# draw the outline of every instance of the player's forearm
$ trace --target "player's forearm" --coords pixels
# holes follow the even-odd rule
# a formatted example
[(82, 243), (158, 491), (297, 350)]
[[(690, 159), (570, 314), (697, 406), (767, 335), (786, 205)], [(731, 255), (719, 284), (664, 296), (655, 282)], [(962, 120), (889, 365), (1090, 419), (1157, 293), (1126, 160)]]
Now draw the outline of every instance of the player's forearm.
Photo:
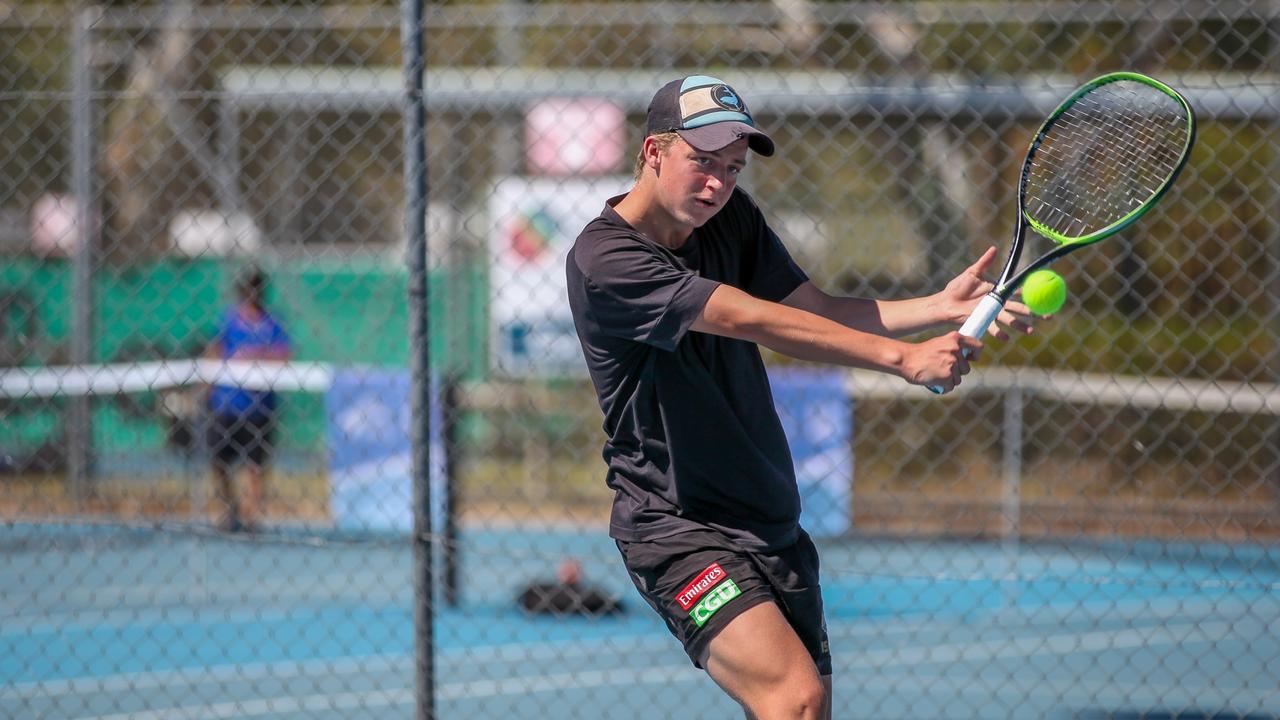
[(260, 347), (239, 348), (233, 355), (231, 359), (240, 360), (285, 361), (291, 360), (291, 352), (287, 346), (266, 346)]
[(757, 299), (729, 286), (722, 285), (713, 294), (702, 314), (693, 326), (694, 330), (750, 341), (797, 359), (875, 370), (901, 376), (904, 359), (904, 344), (896, 340), (857, 330), (842, 323), (807, 311)]
[(878, 300), (863, 298), (830, 296), (811, 283), (805, 283), (783, 301), (785, 305), (813, 313), (859, 331), (892, 338), (919, 332), (946, 322), (948, 318), (946, 310), (938, 295), (899, 301)]
[(932, 328), (946, 320), (936, 299), (930, 296), (911, 299), (894, 301), (859, 298), (829, 297), (826, 304), (830, 309), (826, 317), (854, 329), (893, 338), (911, 334)]

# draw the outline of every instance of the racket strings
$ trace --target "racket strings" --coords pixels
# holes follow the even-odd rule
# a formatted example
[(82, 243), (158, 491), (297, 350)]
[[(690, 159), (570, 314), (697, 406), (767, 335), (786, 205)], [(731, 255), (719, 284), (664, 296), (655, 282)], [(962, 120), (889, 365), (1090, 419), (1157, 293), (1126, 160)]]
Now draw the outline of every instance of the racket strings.
[(1024, 204), (1029, 217), (1065, 237), (1081, 237), (1114, 225), (1154, 197), (1176, 171), (1188, 138), (1187, 114), (1180, 101), (1144, 83), (1121, 80), (1102, 85), (1078, 99), (1050, 124), (1033, 156), (1028, 171)]
[(1047, 193), (1038, 198), (1054, 228), (1068, 235), (1082, 235), (1111, 223), (1133, 210), (1154, 194), (1173, 168), (1172, 164), (1160, 161), (1160, 153), (1146, 157), (1144, 153), (1158, 144), (1160, 129), (1131, 116), (1110, 119), (1093, 108), (1083, 108), (1086, 112), (1077, 122), (1071, 117), (1061, 128), (1066, 131), (1045, 156), (1047, 170), (1056, 162), (1059, 166)]

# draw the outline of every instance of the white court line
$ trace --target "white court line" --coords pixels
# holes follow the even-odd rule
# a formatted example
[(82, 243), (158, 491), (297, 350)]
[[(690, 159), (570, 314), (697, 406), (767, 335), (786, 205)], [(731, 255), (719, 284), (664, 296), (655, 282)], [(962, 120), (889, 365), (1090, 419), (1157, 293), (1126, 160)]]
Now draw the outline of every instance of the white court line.
[[(144, 609), (122, 610), (111, 610), (97, 617), (91, 615), (104, 612), (96, 609), (67, 611), (60, 613), (41, 613), (39, 621), (21, 627), (21, 633), (6, 629), (0, 633), (0, 638), (38, 633), (58, 635), (73, 631), (86, 632), (100, 631), (107, 626), (122, 629), (142, 625), (151, 625), (157, 622), (165, 623), (196, 624), (202, 623), (225, 624), (253, 623), (258, 624), (287, 621), (297, 616), (295, 611), (285, 610), (271, 611), (255, 611), (252, 606), (244, 606), (228, 613), (200, 617), (183, 602), (172, 602), (167, 605), (160, 605)], [(264, 596), (260, 599), (276, 603), (288, 599)], [(174, 608), (172, 612), (159, 615), (155, 607)]]
[[(948, 700), (948, 716), (957, 720), (968, 717), (991, 717), (979, 711), (1004, 701), (1019, 711), (1019, 717), (1047, 717), (1050, 710), (1062, 710), (1073, 698), (1063, 687), (1079, 691), (1079, 697), (1087, 697), (1086, 706), (1099, 708), (1172, 707), (1194, 707), (1232, 710), (1238, 712), (1264, 712), (1266, 708), (1274, 708), (1277, 701), (1276, 693), (1213, 684), (1203, 687), (1190, 687), (1180, 678), (1162, 684), (1127, 682), (1115, 677), (1084, 682), (1078, 676), (1059, 673), (1046, 674), (1043, 682), (1017, 685), (976, 683), (947, 674), (950, 668), (942, 667), (932, 671), (916, 666), (911, 677), (927, 693), (937, 693), (942, 684)], [(902, 676), (871, 675), (856, 677), (852, 686), (858, 692), (875, 691), (901, 695), (905, 690)], [(954, 701), (957, 697), (976, 698), (977, 702), (969, 714), (961, 713)], [(837, 698), (849, 695), (837, 685)], [(1190, 698), (1184, 702), (1177, 697), (1179, 693)]]
[[(0, 700), (16, 698), (26, 699), (74, 696), (97, 692), (115, 692), (168, 686), (177, 681), (252, 681), (256, 679), (356, 674), (377, 668), (372, 666), (382, 663), (386, 672), (411, 670), (415, 661), (411, 654), (398, 653), (310, 660), (212, 666), (113, 675), (15, 683), (0, 687)], [(641, 653), (676, 654), (680, 652), (675, 640), (656, 630), (653, 634), (624, 636), (603, 636), (589, 640), (571, 640), (537, 643), (511, 643), (496, 645), (451, 648), (440, 652), (436, 660), (450, 663), (543, 662), (599, 655), (602, 649), (634, 655)], [(830, 623), (829, 632), (832, 641), (871, 637), (882, 639), (953, 628), (955, 623), (923, 618), (915, 621), (897, 619), (890, 625), (876, 621), (850, 623), (837, 621)], [(1151, 618), (1158, 624), (1167, 618), (1181, 618), (1193, 613), (1193, 608), (1187, 603), (1171, 604), (1162, 610), (1142, 601), (1133, 601), (1130, 615), (1120, 619)], [(990, 624), (1025, 633), (1029, 637), (1041, 641), (1047, 636), (1038, 633), (1039, 623), (1022, 613), (1008, 612), (993, 616)], [(1141, 631), (1129, 630), (1098, 630), (1090, 634), (1112, 637), (1117, 633)], [(1201, 609), (1205, 611), (1221, 610), (1220, 606), (1206, 601)], [(858, 657), (877, 657), (876, 663), (885, 664), (875, 650)], [(1016, 626), (1007, 625), (1005, 621), (1015, 619), (1032, 621)], [(1201, 627), (1198, 621), (1185, 620), (1180, 625), (1188, 627)], [(1061, 618), (1047, 618), (1047, 624), (1058, 625)], [(1062, 637), (1084, 637), (1075, 633), (1058, 633)], [(864, 662), (841, 667), (861, 668)], [(972, 647), (968, 642), (950, 647)], [(1226, 621), (1214, 620), (1217, 625)]]
[[(390, 672), (414, 670), (415, 658), (411, 653), (397, 653), (362, 656), (347, 656), (328, 659), (193, 667), (168, 670), (17, 683), (0, 687), (0, 700), (17, 698), (26, 699), (74, 696), (96, 692), (115, 692), (166, 687), (181, 681), (207, 682), (234, 681), (251, 682), (258, 679), (280, 679), (294, 677), (352, 675), (369, 671)], [(649, 652), (680, 654), (679, 647), (672, 638), (656, 635), (634, 638), (604, 637), (591, 641), (564, 641), (560, 643), (515, 643), (468, 648), (462, 647), (441, 651), (437, 656), (437, 665), (442, 661), (459, 664), (466, 662), (485, 663), (512, 662), (531, 663), (598, 655), (602, 646), (625, 643), (625, 647), (607, 648), (630, 655)]]
[[(1062, 633), (1039, 636), (1007, 637), (983, 641), (889, 648), (858, 653), (855, 661), (838, 664), (841, 669), (885, 668), (907, 665), (912, 667), (945, 663), (986, 661), (1047, 655), (1059, 655), (1175, 644), (1215, 642), (1226, 637), (1234, 627), (1230, 622), (1211, 622), (1160, 626), (1148, 633), (1136, 630), (1102, 631), (1083, 633)], [(1192, 638), (1182, 636), (1186, 631), (1199, 631), (1199, 636)]]
[[(168, 687), (179, 681), (211, 682), (232, 681), (252, 681), (256, 679), (302, 677), (324, 674), (330, 675), (351, 674), (365, 670), (393, 670), (413, 667), (413, 655), (395, 654), (358, 657), (345, 657), (332, 660), (314, 660), (182, 668), (171, 670), (17, 683), (0, 688), (0, 700), (20, 698), (25, 700), (66, 696), (78, 696), (95, 692), (107, 693)], [(374, 667), (380, 663), (384, 664), (382, 668)]]
[[(413, 689), (289, 696), (219, 703), (201, 708), (176, 707), (140, 712), (80, 716), (74, 720), (220, 720), (301, 712), (336, 711), (412, 705), (415, 701)], [(448, 683), (437, 687), (437, 700), (466, 700), (509, 695), (522, 695), (578, 689), (659, 684), (669, 685), (706, 682), (700, 673), (691, 672), (688, 666), (650, 668), (639, 672), (626, 669), (562, 673), (544, 676)]]
[[(0, 699), (75, 696), (96, 692), (115, 692), (165, 687), (179, 681), (252, 681), (256, 679), (302, 677), (316, 675), (357, 674), (381, 662), (385, 671), (412, 670), (415, 661), (413, 655), (406, 653), (360, 656), (345, 656), (328, 659), (206, 666), (110, 675), (15, 683), (0, 687)], [(679, 656), (680, 650), (675, 640), (658, 629), (651, 634), (624, 636), (610, 635), (587, 640), (570, 640), (536, 643), (511, 643), (496, 645), (451, 648), (438, 653), (437, 660), (452, 663), (541, 662), (599, 655), (602, 649), (634, 656), (640, 653), (672, 654)], [(830, 633), (832, 638), (889, 637), (920, 632), (932, 626), (929, 622), (897, 623), (888, 628), (878, 623), (851, 625), (833, 624)], [(952, 623), (937, 623), (938, 627), (953, 627)]]
[(415, 702), (413, 689), (378, 692), (356, 692), (302, 696), (290, 696), (218, 703), (199, 708), (177, 707), (139, 712), (78, 716), (75, 720), (222, 720), (233, 718), (249, 718), (257, 716), (305, 712), (338, 711), (401, 706), (408, 706)]
[[(1227, 622), (1169, 625), (1148, 633), (1136, 631), (1104, 631), (1080, 634), (1067, 633), (1025, 638), (1005, 638), (984, 643), (961, 643), (899, 647), (858, 653), (855, 662), (838, 662), (839, 670), (878, 669), (1041, 656), (1174, 644), (1216, 642), (1229, 634), (1233, 626)], [(703, 676), (685, 665), (634, 670), (624, 669), (560, 673), (549, 675), (447, 683), (438, 687), (437, 700), (460, 700), (601, 687), (704, 682)], [(293, 712), (351, 709), (406, 705), (414, 701), (412, 689), (281, 697), (221, 703), (206, 707), (198, 714), (192, 714), (193, 708), (176, 707), (139, 713), (81, 716), (75, 720), (168, 720), (198, 718), (212, 720)], [(1185, 637), (1188, 631), (1197, 631), (1197, 637)]]

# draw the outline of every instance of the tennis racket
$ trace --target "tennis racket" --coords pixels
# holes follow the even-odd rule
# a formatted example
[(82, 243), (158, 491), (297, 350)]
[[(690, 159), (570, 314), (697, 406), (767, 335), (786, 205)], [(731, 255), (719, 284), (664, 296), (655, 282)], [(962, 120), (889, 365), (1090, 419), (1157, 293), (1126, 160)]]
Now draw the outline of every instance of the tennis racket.
[[(993, 290), (981, 300), (959, 331), (967, 337), (980, 337), (1028, 275), (1070, 253), (1118, 233), (1148, 212), (1165, 194), (1186, 163), (1195, 139), (1195, 115), (1189, 103), (1174, 89), (1150, 77), (1131, 72), (1117, 72), (1097, 77), (1077, 89), (1050, 114), (1032, 139), (1019, 177), (1017, 219), (1007, 261)], [(1025, 266), (1019, 266), (1028, 227), (1055, 243), (1053, 248)], [(944, 389), (930, 385), (930, 390), (941, 395)]]

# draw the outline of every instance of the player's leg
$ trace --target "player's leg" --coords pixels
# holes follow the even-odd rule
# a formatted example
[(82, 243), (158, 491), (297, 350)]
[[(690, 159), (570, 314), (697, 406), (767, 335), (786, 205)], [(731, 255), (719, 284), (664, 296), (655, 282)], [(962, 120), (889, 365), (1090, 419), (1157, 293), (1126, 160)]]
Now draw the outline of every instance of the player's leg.
[(235, 497), (230, 468), (227, 464), (215, 457), (212, 466), (212, 471), (214, 483), (214, 506), (215, 524), (220, 530), (231, 531), (238, 529), (239, 519), (239, 509)]
[(814, 667), (818, 676), (823, 700), (819, 717), (829, 719), (832, 714), (831, 685), (832, 666), (820, 582), (819, 556), (816, 548), (808, 534), (801, 530), (794, 544), (776, 551), (750, 553), (753, 565), (767, 578), (774, 598), (773, 606), (791, 632), (783, 636), (789, 642), (795, 640), (802, 646), (810, 662), (805, 667)]
[(256, 531), (260, 526), (264, 506), (265, 484), (265, 472), (262, 466), (251, 461), (246, 466), (246, 489), (245, 496), (241, 511), (241, 518), (244, 528), (250, 531)]
[[(828, 674), (821, 677), (824, 690), (824, 711), (821, 717), (825, 720), (832, 720), (832, 709), (833, 705), (832, 696), (832, 678)], [(747, 709), (745, 715), (746, 720), (760, 720)]]
[[(809, 559), (811, 544), (764, 555), (746, 550), (717, 531), (702, 529), (648, 542), (617, 542), (632, 579), (647, 603), (663, 618), (672, 634), (682, 643), (694, 666), (711, 671), (714, 679), (742, 706), (762, 719), (776, 717), (821, 718), (828, 694), (820, 676), (831, 674), (815, 558)], [(715, 670), (709, 670), (713, 641)]]
[(809, 651), (777, 606), (772, 603), (761, 603), (752, 607), (736, 617), (710, 641), (703, 664), (710, 676), (756, 720), (819, 720), (829, 717), (829, 676), (825, 684)]
[(216, 528), (226, 531), (236, 531), (239, 527), (239, 512), (234, 491), (232, 473), (237, 454), (233, 445), (234, 428), (230, 419), (223, 416), (215, 416), (211, 418), (207, 440), (210, 447), (211, 469), (213, 485), (213, 498), (212, 502)]
[(245, 527), (251, 531), (258, 529), (265, 510), (266, 468), (272, 456), (274, 437), (274, 417), (269, 413), (255, 413), (245, 419), (244, 434), (244, 454), (246, 462), (246, 490), (242, 516)]

